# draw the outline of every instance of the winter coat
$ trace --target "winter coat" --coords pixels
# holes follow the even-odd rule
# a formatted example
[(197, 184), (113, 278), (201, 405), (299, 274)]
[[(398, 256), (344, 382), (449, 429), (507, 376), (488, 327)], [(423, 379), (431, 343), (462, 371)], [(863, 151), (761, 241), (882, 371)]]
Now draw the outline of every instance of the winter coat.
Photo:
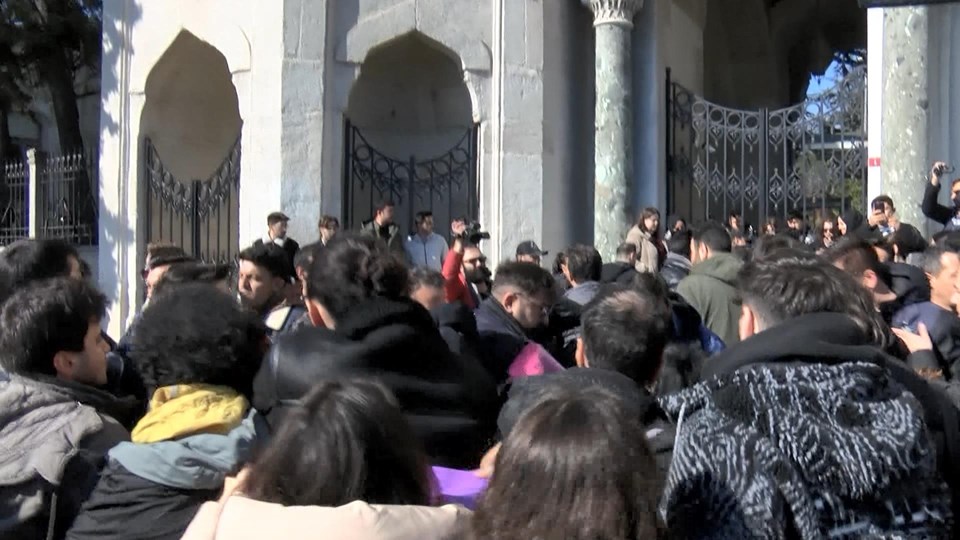
[(442, 273), (444, 280), (444, 290), (446, 302), (459, 302), (471, 309), (476, 309), (481, 301), (472, 284), (468, 283), (462, 270), (462, 266), (463, 254), (451, 249), (446, 256), (443, 264)]
[(406, 258), (404, 247), (404, 240), (397, 225), (392, 223), (384, 227), (379, 227), (373, 219), (362, 223), (360, 230), (361, 233), (377, 239), (383, 240), (389, 251), (394, 254), (401, 257), (405, 262)]
[(899, 311), (893, 318), (892, 327), (897, 328), (907, 328), (915, 332), (919, 323), (924, 323), (936, 348), (940, 354), (938, 358), (944, 362), (935, 368), (943, 371), (944, 380), (960, 382), (960, 320), (954, 312), (947, 310), (930, 302), (924, 302), (907, 306)]
[(660, 401), (667, 413), (680, 424), (674, 450), (674, 459), (662, 500), (667, 527), (675, 538), (875, 538), (879, 537), (952, 538), (951, 492), (944, 479), (955, 477), (950, 461), (954, 459), (941, 454), (936, 434), (946, 435), (944, 424), (951, 425), (955, 447), (957, 411), (921, 379), (875, 347), (857, 325), (846, 315), (822, 313), (796, 317), (732, 347), (705, 365), (701, 384)]
[(906, 263), (888, 263), (886, 266), (890, 276), (890, 288), (896, 295), (902, 306), (906, 306), (929, 301), (931, 292), (928, 279), (922, 269)]
[(432, 463), (457, 468), (475, 468), (489, 445), (499, 404), (494, 383), (476, 362), (451, 353), (428, 311), (412, 300), (396, 301), (376, 297), (359, 303), (337, 321), (336, 329), (304, 327), (282, 336), (275, 342), (254, 381), (253, 406), (267, 417), (271, 426), (278, 426), (289, 402), (302, 397), (320, 381), (350, 377), (377, 379), (397, 397), (400, 406), (423, 443)]
[(928, 218), (940, 224), (944, 225), (944, 230), (949, 231), (960, 230), (960, 216), (957, 209), (948, 207), (940, 204), (938, 200), (941, 184), (935, 185), (928, 183), (925, 189), (921, 204), (921, 212)]
[[(539, 343), (533, 339), (530, 332), (523, 329), (520, 325), (500, 304), (496, 299), (491, 297), (483, 301), (475, 312), (480, 342), (481, 354), (488, 372), (499, 386), (510, 378), (510, 372), (515, 363), (531, 355), (531, 348), (543, 349), (539, 354), (545, 364), (540, 371), (557, 371), (563, 369), (558, 361)], [(542, 337), (551, 337), (553, 333), (547, 330)]]
[(225, 478), (235, 474), (250, 460), (257, 441), (266, 437), (266, 427), (251, 413), (240, 425), (224, 435), (207, 433), (153, 443), (122, 443), (109, 452), (109, 460), (96, 487), (67, 536), (68, 540), (175, 540), (180, 538), (203, 503), (216, 500), (220, 496)]
[(680, 282), (689, 275), (692, 265), (691, 261), (686, 257), (671, 252), (667, 254), (666, 259), (660, 274), (666, 282), (671, 291), (676, 290)]
[(735, 285), (737, 275), (743, 264), (741, 260), (728, 253), (715, 253), (712, 257), (693, 266), (688, 276), (681, 281), (677, 287), (677, 291), (701, 316), (705, 325), (713, 332), (720, 337), (727, 346), (731, 345), (739, 341), (738, 323), (740, 312)]
[(0, 537), (9, 540), (48, 538), (62, 539), (96, 484), (108, 450), (119, 443), (129, 440), (129, 433), (115, 420), (104, 412), (117, 406), (115, 398), (94, 388), (46, 377), (29, 378), (0, 372), (0, 502)]
[(537, 404), (545, 393), (554, 389), (564, 389), (577, 390), (590, 387), (598, 387), (603, 388), (622, 398), (624, 402), (634, 413), (640, 417), (647, 428), (647, 440), (655, 454), (658, 467), (665, 477), (671, 461), (671, 453), (675, 432), (672, 424), (667, 421), (655, 398), (646, 390), (637, 385), (634, 381), (622, 374), (611, 370), (592, 368), (573, 368), (562, 372), (517, 380), (510, 387), (507, 401), (501, 410), (497, 423), (501, 437), (506, 438), (523, 415)]
[(211, 502), (203, 505), (182, 540), (261, 540), (273, 538), (288, 540), (451, 540), (464, 538), (472, 513), (463, 507), (451, 505), (440, 507), (370, 505), (359, 500), (340, 507), (286, 506), (253, 500), (240, 496), (232, 496), (222, 503)]
[(600, 282), (605, 284), (610, 283), (614, 283), (631, 286), (637, 273), (634, 266), (624, 262), (603, 263), (601, 274)]
[(627, 234), (625, 242), (636, 246), (637, 254), (636, 271), (642, 272), (657, 273), (660, 268), (660, 258), (657, 246), (655, 246), (649, 232), (642, 231), (638, 225), (634, 225)]
[(580, 335), (581, 324), (580, 319), (585, 307), (598, 293), (601, 287), (599, 282), (589, 281), (576, 286), (566, 291), (557, 303), (552, 307), (549, 319), (550, 333), (560, 339), (561, 346), (556, 359), (565, 367), (571, 367), (575, 365), (576, 342)]

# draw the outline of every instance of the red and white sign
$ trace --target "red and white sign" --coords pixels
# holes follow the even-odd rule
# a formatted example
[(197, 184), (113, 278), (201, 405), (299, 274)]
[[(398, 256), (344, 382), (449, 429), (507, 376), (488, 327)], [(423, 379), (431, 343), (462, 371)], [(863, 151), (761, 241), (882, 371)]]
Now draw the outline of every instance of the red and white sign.
[(868, 160), (868, 167), (880, 167), (881, 165), (881, 158), (879, 157), (870, 157)]

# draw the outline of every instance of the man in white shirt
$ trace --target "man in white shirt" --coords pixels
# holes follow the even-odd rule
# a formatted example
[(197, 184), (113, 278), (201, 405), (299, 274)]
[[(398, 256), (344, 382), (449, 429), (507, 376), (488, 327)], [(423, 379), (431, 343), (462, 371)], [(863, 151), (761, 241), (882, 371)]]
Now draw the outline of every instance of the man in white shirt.
[(431, 211), (421, 211), (416, 214), (415, 223), (417, 231), (406, 239), (404, 246), (408, 262), (413, 267), (421, 267), (437, 271), (441, 271), (448, 248), (446, 240), (434, 232), (434, 219)]

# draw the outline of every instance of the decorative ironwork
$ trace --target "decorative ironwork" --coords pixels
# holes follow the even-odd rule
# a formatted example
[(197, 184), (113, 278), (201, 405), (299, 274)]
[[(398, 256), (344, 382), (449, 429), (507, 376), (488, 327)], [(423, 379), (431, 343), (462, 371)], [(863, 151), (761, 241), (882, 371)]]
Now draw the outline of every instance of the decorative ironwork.
[(0, 193), (2, 208), (0, 212), (0, 244), (6, 245), (15, 241), (29, 236), (29, 213), (27, 192), (29, 188), (27, 169), (25, 161), (13, 161), (1, 164), (0, 170), (2, 185), (0, 185)]
[(716, 105), (691, 92), (667, 77), (668, 112), (667, 141), (668, 211), (694, 221), (709, 219), (723, 221), (731, 211), (740, 212), (747, 223), (760, 227), (767, 218), (785, 219), (791, 212), (798, 212), (814, 221), (829, 213), (838, 214), (851, 207), (863, 209), (866, 189), (866, 144), (865, 105), (866, 71), (860, 68), (841, 80), (833, 89), (793, 106), (781, 109), (737, 110)]
[[(403, 227), (402, 216), (412, 225), (416, 211), (432, 211), (437, 224), (447, 223), (458, 218), (476, 219), (478, 212), (477, 154), (478, 126), (470, 127), (454, 146), (441, 156), (420, 162), (412, 155), (406, 162), (388, 156), (374, 148), (359, 130), (348, 121), (346, 125), (346, 155), (344, 172), (345, 192), (343, 213), (344, 225), (349, 228), (359, 227), (363, 220), (370, 219), (378, 201), (389, 200), (395, 204), (395, 220)], [(438, 233), (446, 227), (438, 227)]]
[(149, 139), (145, 140), (145, 155), (144, 170), (147, 192), (147, 242), (165, 241), (178, 245), (197, 259), (208, 262), (232, 263), (239, 250), (239, 195), (241, 152), (241, 143), (239, 137), (228, 154), (214, 173), (205, 180), (181, 181), (165, 168), (158, 152)]
[(98, 152), (94, 150), (89, 152), (78, 152), (57, 156), (48, 156), (37, 152), (37, 185), (39, 192), (37, 199), (39, 220), (39, 236), (45, 238), (60, 238), (77, 245), (96, 245), (98, 238), (99, 185), (97, 160)]

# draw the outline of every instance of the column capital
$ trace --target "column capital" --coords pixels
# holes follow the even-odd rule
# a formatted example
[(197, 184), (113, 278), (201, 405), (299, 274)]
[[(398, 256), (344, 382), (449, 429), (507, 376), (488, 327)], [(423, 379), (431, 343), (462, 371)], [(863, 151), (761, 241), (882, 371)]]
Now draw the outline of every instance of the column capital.
[(633, 19), (643, 6), (644, 0), (583, 0), (583, 3), (589, 7), (594, 13), (594, 27), (608, 24), (619, 25), (629, 27), (633, 26)]

